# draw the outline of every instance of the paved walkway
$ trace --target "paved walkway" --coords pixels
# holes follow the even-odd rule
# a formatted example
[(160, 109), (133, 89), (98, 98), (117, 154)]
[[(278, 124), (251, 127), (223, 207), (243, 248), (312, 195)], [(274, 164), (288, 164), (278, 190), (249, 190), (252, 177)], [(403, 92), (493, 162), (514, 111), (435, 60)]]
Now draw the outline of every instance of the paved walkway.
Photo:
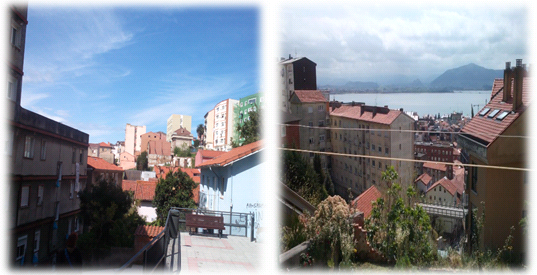
[[(173, 239), (170, 241), (169, 254), (174, 253), (176, 256), (172, 264), (169, 257), (166, 264), (171, 267), (173, 273), (201, 273), (230, 271), (254, 273), (260, 271), (260, 244), (254, 242), (250, 242), (250, 238), (246, 237), (232, 236), (225, 236), (221, 238), (203, 235), (190, 235), (186, 232), (181, 232), (179, 245), (178, 238), (174, 245)], [(180, 262), (177, 253), (180, 249), (181, 253)]]

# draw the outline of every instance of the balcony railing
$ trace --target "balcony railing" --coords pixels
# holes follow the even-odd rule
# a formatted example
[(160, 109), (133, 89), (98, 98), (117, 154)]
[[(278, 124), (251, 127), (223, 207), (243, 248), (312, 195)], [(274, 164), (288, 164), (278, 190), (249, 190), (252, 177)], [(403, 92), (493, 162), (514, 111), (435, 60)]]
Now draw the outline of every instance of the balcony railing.
[[(222, 211), (216, 211), (200, 209), (178, 208), (172, 207), (169, 211), (164, 230), (155, 237), (118, 270), (120, 272), (132, 267), (135, 262), (141, 257), (142, 261), (142, 267), (144, 272), (152, 272), (156, 270), (174, 270), (173, 263), (177, 262), (179, 265), (177, 268), (180, 272), (181, 256), (180, 246), (181, 248), (179, 233), (187, 231), (186, 224), (186, 213), (195, 213), (199, 214), (224, 217), (224, 225), (226, 229), (223, 232), (224, 235), (241, 236), (247, 237), (249, 230), (251, 242), (255, 240), (254, 227), (255, 222), (254, 214)], [(171, 253), (169, 248), (172, 240)], [(179, 252), (173, 251), (178, 247)], [(179, 257), (178, 261), (174, 257)], [(177, 246), (176, 242), (179, 242)]]

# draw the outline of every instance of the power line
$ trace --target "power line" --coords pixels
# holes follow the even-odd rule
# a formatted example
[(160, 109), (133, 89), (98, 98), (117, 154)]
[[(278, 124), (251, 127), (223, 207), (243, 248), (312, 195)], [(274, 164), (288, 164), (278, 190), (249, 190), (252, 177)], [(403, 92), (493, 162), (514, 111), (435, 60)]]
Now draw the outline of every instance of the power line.
[(528, 168), (511, 167), (501, 166), (497, 166), (474, 164), (468, 164), (458, 163), (444, 162), (424, 160), (419, 160), (400, 158), (385, 157), (365, 155), (352, 154), (329, 152), (324, 152), (307, 150), (287, 148), (281, 148), (277, 148), (285, 151), (293, 151), (305, 153), (312, 153), (328, 155), (336, 156), (351, 157), (357, 157), (373, 159), (390, 160), (411, 162), (422, 163), (433, 163), (440, 164), (457, 166), (474, 167), (482, 168), (501, 169), (505, 170), (526, 171), (528, 172), (532, 170)]
[[(431, 133), (454, 134), (465, 134), (462, 132), (452, 132), (440, 131), (418, 130), (408, 130), (400, 129), (402, 130), (394, 129), (372, 128), (350, 128), (336, 127), (316, 126), (312, 126), (293, 124), (279, 124), (282, 126), (296, 126), (305, 128), (338, 130), (366, 131), (391, 132), (419, 133)], [(529, 136), (515, 135), (506, 135), (496, 134), (481, 132), (474, 132), (474, 134), (485, 135), (497, 137), (514, 138), (530, 138)]]

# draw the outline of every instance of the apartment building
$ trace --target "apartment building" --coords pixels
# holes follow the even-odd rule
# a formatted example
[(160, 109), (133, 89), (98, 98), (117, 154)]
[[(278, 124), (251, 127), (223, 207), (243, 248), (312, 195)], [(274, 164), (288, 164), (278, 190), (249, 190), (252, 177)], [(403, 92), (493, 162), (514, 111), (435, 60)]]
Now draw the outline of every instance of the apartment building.
[[(527, 110), (529, 105), (530, 89), (530, 80), (521, 59), (516, 59), (516, 67), (511, 68), (511, 62), (506, 62), (503, 79), (494, 79), (490, 101), (462, 128), (458, 141), (462, 149), (461, 160), (465, 165), (484, 165), (517, 168), (526, 168), (527, 139), (519, 138), (528, 134), (527, 130), (530, 114)], [(466, 223), (467, 235), (471, 239), (476, 229), (475, 221), (481, 214), (485, 206), (486, 212), (482, 233), (477, 241), (481, 248), (487, 248), (493, 251), (502, 246), (510, 232), (510, 226), (515, 226), (512, 246), (514, 252), (520, 255), (527, 255), (527, 241), (522, 233), (519, 223), (522, 218), (526, 217), (527, 209), (525, 203), (530, 199), (526, 194), (528, 186), (528, 172), (514, 169), (498, 169), (470, 166), (466, 166), (467, 175), (465, 192), (468, 196), (468, 203), (469, 213)], [(477, 218), (472, 213), (473, 209), (477, 209)], [(470, 245), (474, 240), (469, 240)]]
[(166, 141), (166, 134), (160, 131), (155, 133), (153, 132), (149, 132), (141, 135), (141, 148), (142, 152), (147, 152), (148, 162), (148, 166), (171, 164), (172, 160), (171, 143)]
[[(242, 125), (249, 120), (249, 112), (254, 111), (259, 111), (263, 107), (264, 95), (261, 93), (256, 93), (239, 99), (238, 103), (234, 110), (235, 118), (235, 129), (238, 125)], [(244, 138), (239, 136), (241, 134), (235, 130), (233, 138), (236, 142), (237, 140), (240, 146), (244, 142)]]
[[(299, 119), (299, 132), (298, 136), (300, 141), (299, 148), (312, 151), (323, 152), (327, 150), (329, 143), (328, 141), (329, 137), (328, 124), (329, 114), (328, 110), (329, 106), (328, 101), (319, 90), (297, 90), (293, 92), (289, 101), (290, 105), (291, 114)], [(323, 168), (327, 168), (327, 158), (324, 154), (320, 155)], [(309, 160), (313, 162), (314, 153), (308, 153)]]
[(90, 143), (89, 145), (88, 152), (88, 156), (98, 157), (108, 162), (108, 163), (115, 164), (114, 159), (115, 161), (115, 157), (113, 151), (113, 146), (109, 143), (102, 142), (100, 143)]
[(283, 111), (289, 111), (290, 109), (289, 99), (290, 99), (295, 90), (317, 90), (316, 73), (316, 63), (305, 57), (297, 57), (293, 58), (290, 54), (288, 59), (282, 58), (279, 63), (280, 71), (280, 86), (281, 84), (280, 106)]
[(167, 119), (167, 124), (166, 141), (171, 142), (172, 136), (174, 132), (181, 128), (185, 129), (190, 132), (191, 132), (191, 128), (192, 120), (191, 116), (183, 115), (173, 114)]
[(215, 118), (214, 113), (214, 109), (206, 113), (204, 117), (204, 127), (203, 144), (206, 149), (210, 149), (210, 150), (214, 149), (214, 143), (213, 145), (214, 137), (214, 120)]
[(134, 156), (138, 156), (142, 151), (141, 150), (141, 146), (142, 142), (141, 139), (141, 135), (142, 135), (146, 133), (146, 126), (137, 126), (126, 123), (125, 136), (125, 151)]
[[(413, 162), (388, 159), (384, 158), (413, 159), (414, 134), (405, 131), (413, 130), (414, 120), (401, 110), (392, 110), (387, 107), (369, 106), (361, 104), (342, 104), (334, 101), (330, 108), (330, 131), (332, 152), (345, 154), (349, 156), (331, 156), (331, 174), (337, 194), (348, 198), (349, 188), (354, 195), (359, 195), (373, 185), (382, 190), (386, 185), (381, 179), (381, 174), (388, 166), (393, 166), (399, 174), (399, 181), (403, 187), (413, 183)], [(353, 156), (360, 155), (365, 157)]]
[(65, 236), (75, 231), (81, 233), (82, 223), (80, 215), (80, 201), (78, 197), (78, 191), (83, 189), (87, 181), (86, 167), (89, 135), (78, 130), (23, 108), (20, 105), (26, 28), (27, 24), (27, 6), (18, 5), (9, 7), (11, 37), (8, 85), (9, 112), (8, 119), (9, 124), (7, 154), (10, 165), (9, 204), (9, 220), (10, 238), (8, 262), (15, 266), (39, 266), (49, 264), (58, 249), (65, 245)]
[[(212, 149), (220, 151), (228, 151), (232, 149), (231, 140), (235, 133), (235, 128), (234, 107), (238, 104), (238, 100), (232, 99), (227, 99), (217, 103), (213, 109), (206, 114), (206, 121), (207, 145), (206, 149)], [(209, 116), (213, 115), (213, 117)]]

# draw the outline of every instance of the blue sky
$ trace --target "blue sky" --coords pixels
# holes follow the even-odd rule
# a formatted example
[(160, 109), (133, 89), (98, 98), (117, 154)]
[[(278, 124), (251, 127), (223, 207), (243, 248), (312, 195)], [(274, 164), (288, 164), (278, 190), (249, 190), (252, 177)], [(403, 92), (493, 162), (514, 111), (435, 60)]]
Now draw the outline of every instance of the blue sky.
[(151, 6), (114, 8), (110, 7), (92, 8), (86, 7), (58, 7), (29, 5), (21, 106), (89, 134), (91, 143), (124, 141), (125, 124), (146, 125), (148, 131), (166, 131), (166, 121), (171, 114), (191, 115), (194, 135), (196, 126), (204, 121), (203, 116), (220, 101), (229, 98), (237, 99), (260, 91), (260, 28), (258, 8), (251, 6), (210, 7)]

